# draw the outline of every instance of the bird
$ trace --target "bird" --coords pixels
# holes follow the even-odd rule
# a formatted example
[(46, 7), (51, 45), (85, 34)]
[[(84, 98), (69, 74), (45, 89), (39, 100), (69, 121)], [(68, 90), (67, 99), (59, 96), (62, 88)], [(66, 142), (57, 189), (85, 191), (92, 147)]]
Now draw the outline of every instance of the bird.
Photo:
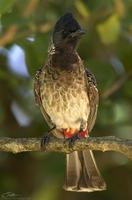
[[(49, 135), (43, 138), (41, 145), (46, 145), (52, 136), (69, 141), (70, 146), (74, 145), (75, 141), (80, 139), (89, 137), (89, 134), (94, 126), (97, 114), (99, 99), (99, 95), (96, 80), (93, 74), (84, 64), (77, 51), (80, 40), (85, 33), (84, 29), (80, 25), (74, 17), (72, 13), (68, 12), (59, 18), (54, 27), (48, 51), (47, 60), (43, 67), (36, 72), (34, 83), (34, 88), (35, 100), (39, 107), (47, 123), (50, 128)], [(92, 150), (84, 150), (82, 151), (73, 151), (72, 153), (66, 154), (66, 171), (65, 182), (63, 187), (66, 191), (81, 192), (89, 192), (105, 190), (106, 188), (106, 184), (96, 164)]]

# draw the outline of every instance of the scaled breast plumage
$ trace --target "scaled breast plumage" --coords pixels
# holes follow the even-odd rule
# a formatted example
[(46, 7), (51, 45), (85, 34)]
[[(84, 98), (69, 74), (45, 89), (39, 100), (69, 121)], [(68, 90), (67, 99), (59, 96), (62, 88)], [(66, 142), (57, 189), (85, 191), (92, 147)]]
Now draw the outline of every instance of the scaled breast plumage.
[(84, 70), (82, 69), (79, 73), (75, 71), (80, 69), (75, 67), (76, 69), (69, 73), (68, 71), (62, 70), (61, 70), (57, 73), (51, 70), (51, 73), (49, 73), (49, 69), (46, 65), (41, 76), (41, 82), (40, 91), (42, 102), (42, 104), (46, 112), (49, 116), (52, 122), (52, 123), (56, 125), (56, 128), (61, 129), (74, 128), (79, 129), (81, 124), (82, 120), (86, 122), (86, 126), (87, 125), (87, 121), (90, 110), (89, 107), (89, 103), (88, 96), (86, 90), (86, 86), (84, 76)]

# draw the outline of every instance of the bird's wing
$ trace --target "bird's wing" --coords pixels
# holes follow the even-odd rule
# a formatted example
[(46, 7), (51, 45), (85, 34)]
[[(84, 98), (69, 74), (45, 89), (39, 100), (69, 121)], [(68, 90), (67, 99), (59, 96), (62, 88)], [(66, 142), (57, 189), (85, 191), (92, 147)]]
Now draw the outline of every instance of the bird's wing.
[(96, 86), (96, 80), (94, 75), (87, 69), (85, 69), (86, 74), (87, 90), (88, 95), (89, 99), (90, 113), (88, 117), (88, 121), (87, 123), (89, 133), (92, 129), (95, 123), (96, 118), (97, 114), (98, 105), (99, 101), (99, 97), (98, 90)]
[(36, 73), (34, 83), (34, 89), (35, 101), (38, 106), (39, 106), (42, 113), (44, 117), (50, 128), (53, 128), (54, 126), (52, 123), (50, 118), (46, 112), (42, 104), (42, 101), (40, 91), (40, 78), (42, 71), (40, 68)]

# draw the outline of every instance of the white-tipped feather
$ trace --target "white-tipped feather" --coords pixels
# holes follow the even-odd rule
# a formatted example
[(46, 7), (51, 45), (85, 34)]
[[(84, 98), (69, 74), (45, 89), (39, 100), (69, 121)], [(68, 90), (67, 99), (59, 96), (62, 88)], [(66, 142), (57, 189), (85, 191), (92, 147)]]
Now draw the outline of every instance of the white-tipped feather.
[(105, 190), (106, 189), (106, 185), (98, 169), (95, 161), (92, 152), (88, 150), (83, 150), (85, 151), (79, 152), (75, 151), (70, 154), (67, 155), (66, 174), (64, 189), (67, 191), (82, 192), (89, 192)]

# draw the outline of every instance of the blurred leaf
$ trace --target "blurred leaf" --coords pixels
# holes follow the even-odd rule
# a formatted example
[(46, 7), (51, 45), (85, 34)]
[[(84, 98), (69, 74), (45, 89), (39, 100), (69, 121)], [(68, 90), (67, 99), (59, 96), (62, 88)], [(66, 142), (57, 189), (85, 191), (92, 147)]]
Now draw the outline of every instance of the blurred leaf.
[(16, 1), (17, 0), (0, 0), (0, 15), (8, 11), (9, 11)]
[(98, 24), (96, 28), (103, 43), (106, 44), (114, 43), (118, 38), (120, 31), (121, 27), (120, 23), (119, 18), (116, 14), (113, 14), (113, 15), (109, 17), (106, 21), (100, 24)]
[(124, 16), (125, 14), (125, 2), (122, 0), (114, 0), (115, 2), (115, 8), (116, 14), (120, 16)]
[(89, 12), (87, 7), (86, 9), (86, 5), (80, 0), (77, 0), (75, 3), (75, 5), (78, 11), (84, 18), (88, 18), (89, 16)]
[(130, 108), (128, 104), (126, 102), (122, 101), (118, 101), (118, 104), (115, 104), (114, 108), (115, 116), (115, 123), (120, 123), (118, 122), (122, 123), (128, 120), (129, 120), (130, 116), (129, 117), (130, 113), (129, 112)]

